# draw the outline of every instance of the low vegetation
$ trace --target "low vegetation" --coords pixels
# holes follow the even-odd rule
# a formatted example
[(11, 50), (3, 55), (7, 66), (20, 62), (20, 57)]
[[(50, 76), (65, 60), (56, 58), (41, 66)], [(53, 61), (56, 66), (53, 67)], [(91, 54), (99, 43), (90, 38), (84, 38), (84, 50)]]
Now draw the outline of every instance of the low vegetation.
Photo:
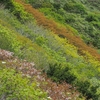
[[(86, 30), (83, 30), (88, 36), (86, 36), (84, 34), (80, 34), (80, 31), (75, 27), (70, 27), (76, 24), (76, 15), (81, 16), (80, 20), (81, 21), (91, 23), (96, 25), (99, 20), (99, 17), (90, 12), (89, 7), (87, 11), (87, 8), (83, 1), (79, 3), (75, 2), (68, 2), (64, 3), (60, 1), (59, 3), (53, 1), (51, 2), (42, 2), (33, 0), (33, 1), (29, 0), (25, 3), (26, 0), (20, 1), (22, 0), (14, 0), (16, 1), (8, 0), (8, 2), (4, 1), (0, 1), (2, 4), (0, 8), (0, 48), (5, 50), (0, 50), (0, 59), (1, 65), (0, 63), (1, 68), (0, 73), (0, 84), (2, 84), (2, 89), (1, 87), (0, 94), (1, 98), (9, 100), (15, 99), (24, 100), (51, 100), (49, 99), (56, 100), (63, 100), (68, 99), (75, 100), (88, 100), (90, 99), (95, 100), (99, 100), (100, 96), (100, 79), (99, 81), (100, 73), (100, 55), (94, 47), (92, 49), (93, 42), (90, 47), (84, 43), (80, 36), (90, 45), (90, 42), (85, 39), (89, 36), (91, 40), (92, 39), (90, 36), (88, 33), (92, 30), (86, 33)], [(77, 24), (77, 28), (82, 28), (80, 24), (81, 22)], [(14, 58), (15, 55), (19, 58)], [(100, 47), (95, 45), (98, 49)], [(29, 4), (28, 3), (32, 3), (32, 6)], [(10, 51), (9, 54), (6, 50)], [(81, 94), (77, 93), (78, 90)], [(69, 14), (66, 17), (65, 14)], [(100, 44), (97, 41), (96, 44)], [(14, 56), (11, 55), (14, 53)], [(22, 85), (25, 84), (25, 87)], [(63, 15), (62, 17), (62, 13), (64, 13)], [(45, 12), (43, 13), (40, 12)]]

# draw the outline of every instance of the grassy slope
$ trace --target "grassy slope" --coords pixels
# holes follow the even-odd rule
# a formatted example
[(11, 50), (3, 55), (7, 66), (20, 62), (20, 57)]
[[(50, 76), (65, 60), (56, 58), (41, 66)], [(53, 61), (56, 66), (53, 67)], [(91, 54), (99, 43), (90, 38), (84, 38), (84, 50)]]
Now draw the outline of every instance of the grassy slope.
[[(23, 31), (26, 31), (25, 33), (29, 32), (24, 29), (28, 28), (25, 26), (27, 25), (22, 25), (14, 16), (10, 14), (8, 10), (6, 10), (3, 8), (1, 8), (0, 12), (2, 16), (0, 16), (0, 48), (12, 51), (16, 54), (15, 55), (19, 56), (21, 59), (24, 58), (30, 61), (37, 61), (34, 63), (36, 63), (34, 67), (40, 66), (39, 67), (39, 69), (46, 66), (49, 67), (45, 64), (47, 64), (47, 62), (48, 58), (47, 59), (43, 59), (46, 58), (44, 52), (50, 54), (45, 54), (49, 56), (51, 56), (51, 54), (49, 52), (49, 51), (47, 52), (42, 48), (35, 43), (31, 43), (33, 42), (27, 38), (26, 38), (19, 34), (23, 33), (22, 32), (21, 30), (23, 27)], [(57, 84), (53, 82), (49, 79), (43, 75), (43, 77), (40, 73), (42, 72), (35, 70), (37, 69), (33, 68), (33, 65), (30, 65), (33, 63), (29, 63), (26, 61), (19, 60), (15, 58), (11, 57), (11, 59), (9, 56), (10, 52), (6, 51), (0, 50), (0, 65), (2, 69), (2, 73), (1, 74), (5, 75), (12, 74), (10, 75), (16, 74), (14, 72), (15, 69), (23, 75), (30, 79), (30, 77), (31, 77), (34, 87), (32, 85), (32, 88), (36, 89), (37, 87), (38, 91), (35, 92), (35, 95), (36, 93), (40, 94), (40, 98), (39, 95), (36, 95), (36, 99), (34, 100), (39, 100), (44, 98), (47, 100), (49, 100), (43, 91), (47, 92), (49, 97), (50, 97), (54, 100), (55, 99), (61, 100), (59, 98), (63, 99), (68, 98), (74, 99), (75, 98), (79, 99), (79, 94), (78, 92), (74, 92), (74, 89), (70, 89), (68, 88), (73, 87), (68, 84), (66, 84), (64, 83), (58, 86)], [(24, 99), (29, 100), (29, 98), (26, 94), (25, 96), (27, 96), (24, 98), (18, 97), (22, 100)], [(11, 90), (7, 89), (7, 87), (4, 88), (9, 92), (10, 92), (14, 90), (13, 89)], [(4, 98), (7, 98), (12, 99), (12, 97), (9, 98), (9, 94), (10, 95), (8, 92), (8, 95)], [(12, 77), (12, 81), (16, 80), (17, 74), (16, 75), (14, 80)], [(31, 94), (29, 95), (32, 95), (30, 90), (26, 91), (27, 92)], [(22, 81), (22, 83), (24, 80), (19, 79), (18, 83), (19, 82)], [(56, 58), (48, 57), (53, 60)], [(11, 70), (8, 68), (13, 68), (14, 70)], [(15, 86), (15, 87), (12, 88), (20, 89)], [(10, 86), (10, 84), (13, 86), (13, 83), (10, 83), (9, 86)], [(35, 28), (36, 26), (39, 30), (39, 27), (35, 25)], [(62, 96), (62, 92), (64, 92), (64, 94)], [(12, 94), (11, 96), (14, 96), (14, 97), (16, 96)], [(24, 89), (25, 87), (20, 86)], [(5, 63), (3, 65), (3, 62), (7, 62)], [(9, 76), (7, 78), (11, 79)], [(7, 68), (4, 68), (4, 66), (7, 67)], [(40, 88), (42, 90), (40, 91), (39, 91)], [(2, 79), (3, 79), (2, 75), (1, 78)], [(17, 91), (16, 89), (15, 93), (16, 95), (16, 91)], [(30, 100), (32, 99), (30, 96)], [(48, 62), (49, 64), (51, 61)], [(21, 91), (24, 93), (26, 92)], [(36, 37), (37, 36), (33, 37), (36, 38)], [(51, 50), (50, 50), (52, 53), (53, 53)], [(43, 61), (43, 62), (40, 61), (44, 60)], [(7, 70), (8, 73), (6, 73)], [(9, 82), (8, 79), (7, 82)], [(17, 95), (16, 98), (18, 98)], [(4, 15), (6, 14), (7, 16)], [(41, 32), (41, 27), (40, 30)], [(22, 75), (21, 77), (23, 78)], [(34, 36), (33, 34), (32, 36)], [(38, 85), (39, 83), (39, 87)], [(63, 91), (67, 91), (65, 92)], [(16, 32), (17, 31), (19, 32)], [(27, 34), (26, 35), (27, 37)], [(5, 70), (5, 73), (4, 71)], [(35, 77), (37, 78), (34, 78)], [(19, 94), (18, 95), (19, 97)]]
[[(100, 59), (100, 56), (96, 50), (86, 45), (79, 37), (71, 35), (73, 34), (70, 33), (72, 33), (71, 29), (67, 30), (66, 29), (65, 27), (60, 27), (57, 25), (58, 24), (54, 22), (54, 21), (46, 19), (46, 17), (41, 13), (36, 10), (37, 9), (32, 8), (32, 6), (26, 4), (26, 6), (23, 2), (23, 4), (26, 10), (32, 14), (33, 14), (33, 15), (36, 19), (38, 24), (41, 25), (42, 25), (47, 28), (51, 30), (55, 33), (63, 36), (67, 38), (70, 42), (71, 43), (78, 47), (80, 52), (82, 53), (84, 51), (88, 51), (90, 54), (98, 59)], [(21, 1), (16, 0), (19, 2)]]
[[(49, 64), (54, 63), (60, 63), (62, 64), (62, 68), (66, 66), (66, 65), (69, 66), (70, 70), (70, 72), (74, 74), (77, 78), (75, 82), (79, 81), (83, 81), (87, 80), (90, 82), (92, 86), (89, 86), (88, 90), (89, 88), (90, 90), (93, 85), (94, 88), (98, 84), (99, 87), (99, 79), (98, 81), (99, 73), (99, 69), (100, 63), (93, 58), (92, 56), (85, 52), (85, 57), (81, 56), (77, 53), (79, 48), (78, 46), (78, 48), (70, 44), (69, 44), (68, 40), (61, 38), (56, 35), (53, 34), (54, 31), (55, 33), (57, 32), (58, 34), (58, 30), (62, 33), (66, 32), (66, 27), (58, 28), (62, 25), (56, 23), (53, 21), (47, 19), (36, 10), (34, 9), (29, 5), (25, 4), (26, 9), (31, 11), (33, 15), (33, 10), (34, 12), (34, 17), (37, 19), (38, 23), (44, 26), (49, 27), (49, 29), (53, 31), (53, 32), (52, 32), (49, 31), (40, 27), (32, 20), (30, 20), (34, 22), (30, 22), (30, 21), (23, 24), (18, 21), (14, 16), (9, 14), (8, 11), (4, 10), (0, 10), (0, 12), (2, 16), (0, 16), (0, 29), (1, 27), (0, 34), (0, 43), (2, 43), (2, 45), (0, 45), (0, 48), (5, 49), (12, 51), (21, 58), (24, 58), (30, 61), (34, 61), (37, 68), (44, 70), (46, 70), (49, 68)], [(76, 40), (76, 37), (72, 35), (71, 36), (69, 35), (70, 39), (69, 37), (70, 42), (74, 39)], [(99, 88), (95, 90), (99, 95)], [(26, 38), (18, 34), (21, 34), (29, 38), (29, 39)], [(67, 32), (73, 32), (69, 29)], [(56, 26), (53, 29), (52, 25)], [(4, 16), (6, 12), (6, 19)], [(71, 40), (70, 40), (72, 36), (74, 38)], [(92, 84), (92, 82), (95, 82), (95, 84)], [(3, 40), (7, 40), (7, 42), (5, 41)], [(95, 98), (95, 94), (94, 97), (92, 96), (94, 98)], [(42, 16), (43, 20), (41, 18)], [(83, 44), (86, 46), (84, 43)], [(83, 80), (83, 79), (84, 76), (84, 80)]]
[(100, 44), (99, 39), (100, 33), (99, 35), (99, 30), (100, 22), (99, 24), (100, 18), (99, 20), (100, 13), (99, 8), (100, 10), (99, 5), (99, 1), (97, 0), (98, 1), (84, 0), (86, 1), (78, 0), (68, 0), (57, 2), (53, 0), (52, 5), (48, 0), (47, 4), (45, 4), (42, 2), (41, 1), (40, 6), (38, 6), (38, 4), (39, 2), (34, 1), (36, 2), (36, 6), (34, 2), (33, 4), (32, 1), (28, 0), (30, 1), (32, 5), (38, 8), (38, 7), (40, 8), (40, 12), (41, 10), (46, 16), (50, 18), (54, 18), (57, 21), (66, 25), (67, 24), (71, 25), (73, 27), (78, 31), (80, 35), (84, 40), (87, 44), (91, 45), (91, 44), (98, 48), (99, 49)]

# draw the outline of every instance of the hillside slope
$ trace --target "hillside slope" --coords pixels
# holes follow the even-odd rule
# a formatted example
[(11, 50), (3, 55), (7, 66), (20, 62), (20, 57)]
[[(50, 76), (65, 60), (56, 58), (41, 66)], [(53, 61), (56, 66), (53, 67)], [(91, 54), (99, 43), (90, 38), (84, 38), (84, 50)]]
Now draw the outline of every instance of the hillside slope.
[(34, 1), (28, 0), (27, 0), (34, 7), (38, 9), (45, 14), (48, 18), (52, 18), (56, 20), (56, 21), (64, 24), (64, 25), (68, 24), (75, 28), (79, 32), (78, 36), (79, 34), (85, 42), (89, 45), (92, 45), (98, 48), (99, 50), (100, 42), (100, 38), (99, 40), (100, 34), (100, 30), (99, 32), (100, 28), (99, 29), (100, 25), (100, 22), (99, 24), (100, 18), (100, 8), (99, 6), (100, 2), (99, 0), (93, 1), (95, 0), (59, 0), (61, 1), (57, 0), (44, 0), (40, 1), (32, 0)]
[[(100, 55), (94, 48), (90, 47), (87, 46), (79, 36), (77, 36), (78, 32), (74, 29), (68, 25), (61, 24), (60, 22), (56, 22), (56, 20), (46, 18), (43, 13), (41, 13), (30, 5), (25, 3), (20, 0), (10, 0), (7, 2), (3, 2), (6, 0), (0, 2), (3, 4), (0, 8), (0, 48), (14, 52), (14, 55), (18, 56), (20, 60), (16, 59), (7, 59), (6, 67), (9, 66), (9, 67), (22, 72), (25, 76), (26, 77), (33, 81), (36, 80), (37, 84), (39, 84), (39, 87), (40, 91), (45, 91), (47, 93), (42, 92), (43, 96), (41, 93), (41, 100), (46, 97), (46, 100), (48, 96), (54, 100), (63, 100), (67, 99), (76, 100), (86, 100), (85, 99), (99, 100), (100, 96), (100, 63)], [(77, 91), (72, 88), (74, 87), (86, 97), (84, 99)], [(3, 62), (5, 54), (2, 56), (1, 54), (1, 63)], [(48, 77), (52, 79), (51, 80), (44, 76), (44, 72)], [(30, 62), (34, 62), (36, 64), (31, 66), (32, 63), (28, 63)], [(39, 96), (37, 94), (37, 100)], [(4, 4), (6, 6), (5, 10)], [(2, 49), (0, 52), (1, 52), (2, 55)], [(43, 75), (42, 77), (42, 73), (43, 71)], [(28, 98), (25, 100), (29, 100)], [(9, 65), (10, 62), (10, 67)], [(40, 70), (42, 71), (37, 71)]]
[[(64, 83), (58, 85), (50, 80), (50, 79), (46, 77), (46, 75), (42, 73), (42, 72), (35, 69), (34, 66), (35, 66), (34, 62), (32, 62), (30, 63), (25, 60), (20, 60), (16, 57), (12, 56), (15, 54), (12, 52), (7, 51), (5, 50), (1, 50), (0, 48), (0, 80), (3, 80), (7, 82), (3, 84), (3, 81), (1, 82), (0, 83), (4, 85), (3, 86), (5, 85), (5, 88), (0, 89), (0, 99), (6, 100), (7, 99), (12, 100), (13, 98), (17, 99), (19, 95), (19, 100), (62, 100), (60, 99), (64, 100), (68, 98), (73, 99), (79, 99), (79, 95), (80, 95), (71, 85)], [(25, 89), (26, 89), (26, 91), (22, 91)], [(16, 85), (14, 84), (18, 84), (18, 86)], [(29, 85), (30, 83), (31, 85), (31, 86)], [(16, 91), (20, 90), (19, 91), (19, 92)], [(12, 93), (12, 94), (10, 93), (11, 91)], [(80, 100), (82, 100), (81, 97)], [(14, 74), (14, 78), (13, 76)], [(6, 77), (6, 81), (5, 79)], [(8, 83), (9, 85), (7, 85)], [(24, 88), (23, 86), (24, 84)], [(9, 88), (7, 87), (9, 86)], [(29, 91), (28, 89), (29, 87)], [(5, 91), (6, 89), (6, 93)], [(28, 95), (27, 93), (28, 91)], [(7, 92), (7, 96), (6, 94)]]
[(72, 43), (79, 48), (79, 50), (82, 54), (83, 51), (87, 51), (92, 55), (98, 59), (100, 59), (100, 54), (94, 49), (88, 46), (77, 36), (74, 36), (70, 33), (72, 33), (70, 28), (69, 30), (67, 29), (63, 26), (64, 27), (60, 27), (56, 24), (58, 23), (53, 22), (55, 21), (49, 20), (41, 13), (36, 10), (37, 9), (32, 8), (32, 6), (26, 4), (26, 5), (20, 1), (16, 0), (17, 1), (23, 4), (24, 8), (25, 6), (26, 11), (30, 12), (32, 15), (33, 13), (33, 15), (36, 19), (38, 24), (41, 25), (42, 25), (47, 28), (54, 32), (55, 33), (65, 37), (69, 40), (70, 43)]

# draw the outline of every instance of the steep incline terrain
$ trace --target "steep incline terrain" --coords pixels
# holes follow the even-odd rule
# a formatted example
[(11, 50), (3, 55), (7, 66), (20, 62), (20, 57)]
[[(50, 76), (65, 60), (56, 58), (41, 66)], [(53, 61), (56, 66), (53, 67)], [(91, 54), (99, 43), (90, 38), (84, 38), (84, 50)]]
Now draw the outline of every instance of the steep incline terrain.
[[(62, 100), (69, 99), (74, 100), (79, 99), (79, 95), (80, 95), (76, 90), (75, 88), (70, 85), (65, 83), (59, 84), (57, 84), (53, 82), (48, 78), (47, 77), (47, 76), (40, 71), (35, 69), (34, 66), (36, 65), (32, 62), (30, 63), (25, 60), (20, 60), (16, 57), (12, 56), (15, 54), (12, 52), (7, 51), (5, 50), (1, 50), (0, 48), (0, 67), (1, 71), (3, 71), (0, 75), (3, 74), (5, 75), (5, 78), (7, 78), (7, 83), (0, 82), (0, 83), (4, 85), (2, 86), (6, 85), (6, 86), (7, 87), (3, 88), (7, 90), (0, 89), (0, 99), (6, 100), (8, 97), (9, 99), (10, 100), (14, 97), (15, 98), (14, 94), (15, 93), (16, 94), (16, 98), (18, 98), (17, 95), (18, 94), (18, 95), (20, 99), (18, 100)], [(31, 86), (29, 91), (25, 90), (22, 94), (19, 93), (21, 92), (20, 88), (24, 89), (25, 89), (25, 85), (27, 85), (23, 82), (23, 83), (20, 81), (23, 81), (24, 80), (20, 80), (18, 81), (17, 77), (16, 76), (15, 81), (12, 75), (15, 74), (14, 76), (18, 74), (18, 73), (22, 73), (21, 74), (20, 78), (21, 76), (24, 79), (26, 76), (28, 81), (28, 78), (31, 82), (29, 83), (33, 85)], [(2, 79), (3, 81), (4, 77), (2, 76), (0, 76), (0, 80)], [(22, 85), (17, 82), (19, 82), (21, 82), (23, 86), (24, 84), (24, 87), (20, 86)], [(35, 91), (32, 95), (30, 90)], [(8, 78), (6, 75), (12, 74), (10, 75), (11, 77), (12, 77), (11, 79), (8, 75)], [(17, 84), (21, 87), (19, 88), (20, 87), (15, 86), (14, 85), (15, 84)], [(27, 95), (24, 95), (26, 92), (28, 92), (28, 97)], [(4, 70), (9, 72), (9, 74), (7, 72), (3, 73), (4, 71)], [(11, 88), (8, 88), (8, 86), (14, 86)], [(16, 93), (17, 89), (19, 89), (19, 92), (17, 93), (17, 91)], [(10, 92), (12, 92), (13, 92), (11, 96), (10, 95)], [(49, 97), (46, 97), (46, 92), (48, 94), (47, 96)], [(22, 95), (23, 95), (23, 98), (19, 96)], [(6, 91), (6, 92), (2, 93), (2, 91)], [(27, 97), (25, 99), (24, 96)], [(7, 84), (8, 84), (10, 85), (7, 86)], [(8, 81), (11, 80), (11, 82)], [(8, 92), (7, 96), (6, 94)], [(30, 96), (33, 95), (33, 97)], [(13, 82), (12, 84), (10, 83)], [(14, 88), (14, 91), (14, 93), (13, 90)], [(5, 96), (3, 96), (4, 94)], [(15, 82), (17, 83), (14, 83)]]
[[(7, 82), (6, 86), (0, 90), (0, 98), (6, 98), (10, 100), (13, 98), (19, 98), (19, 100), (33, 100), (50, 100), (48, 99), (57, 100), (66, 100), (64, 99), (73, 100), (87, 100), (99, 100), (100, 96), (100, 54), (94, 48), (90, 47), (84, 43), (82, 39), (77, 35), (79, 35), (78, 31), (73, 28), (67, 24), (67, 25), (53, 18), (51, 19), (47, 16), (40, 12), (42, 10), (47, 8), (39, 8), (38, 10), (34, 8), (29, 4), (24, 2), (25, 0), (10, 0), (6, 1), (4, 0), (0, 2), (2, 3), (0, 7), (0, 66), (0, 70), (1, 68), (0, 75), (0, 81), (3, 87), (4, 86), (3, 82)], [(50, 5), (46, 1), (43, 3), (44, 7)], [(59, 7), (58, 5), (54, 5), (55, 7)], [(26, 84), (24, 89), (23, 84)], [(17, 96), (16, 91), (19, 91)], [(55, 18), (57, 15), (55, 11)], [(18, 89), (14, 91), (15, 87)], [(8, 89), (12, 86), (11, 90)], [(10, 75), (13, 76), (15, 77), (10, 77)], [(17, 79), (18, 75), (20, 77)], [(9, 95), (4, 95), (7, 93)], [(36, 92), (33, 90), (36, 89)], [(8, 80), (12, 80), (11, 82)], [(26, 94), (30, 94), (29, 96)], [(76, 5), (73, 6), (77, 7)], [(22, 79), (25, 78), (25, 80)], [(3, 90), (3, 95), (2, 93)], [(14, 84), (13, 83), (14, 80)]]
[(68, 25), (72, 26), (74, 28), (78, 31), (78, 35), (81, 36), (82, 39), (89, 45), (91, 45), (97, 47), (99, 50), (100, 48), (100, 38), (99, 40), (100, 34), (100, 8), (99, 6), (100, 2), (99, 0), (93, 1), (95, 0), (37, 0), (39, 1), (35, 0), (27, 0), (27, 2), (28, 2), (34, 7), (45, 14), (46, 17), (50, 19), (54, 19), (56, 21), (65, 25), (65, 26)]
[(26, 11), (27, 11), (32, 14), (33, 14), (33, 15), (37, 21), (37, 22), (39, 25), (43, 25), (44, 27), (49, 29), (55, 33), (62, 36), (66, 37), (70, 42), (71, 43), (72, 43), (76, 46), (78, 47), (80, 53), (84, 54), (83, 51), (88, 51), (91, 55), (95, 57), (99, 60), (100, 60), (100, 54), (94, 49), (88, 46), (77, 36), (71, 35), (74, 34), (70, 31), (72, 30), (68, 30), (64, 27), (61, 27), (56, 24), (58, 23), (56, 23), (52, 20), (48, 20), (44, 15), (37, 10), (33, 8), (32, 7), (31, 5), (27, 4), (24, 3), (19, 0), (15, 0), (18, 2), (22, 4), (23, 4), (24, 8), (25, 6)]

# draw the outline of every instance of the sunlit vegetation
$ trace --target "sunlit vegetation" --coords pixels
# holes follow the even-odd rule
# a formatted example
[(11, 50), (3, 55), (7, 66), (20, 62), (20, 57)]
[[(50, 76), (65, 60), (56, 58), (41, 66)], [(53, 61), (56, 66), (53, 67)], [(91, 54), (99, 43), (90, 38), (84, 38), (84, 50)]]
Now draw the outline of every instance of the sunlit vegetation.
[[(80, 14), (80, 11), (84, 16), (87, 12), (85, 7), (82, 3), (76, 4), (71, 2), (64, 4), (65, 3), (58, 4), (53, 2), (55, 1), (49, 2), (43, 2), (37, 1), (33, 4), (34, 8), (28, 3), (29, 1), (32, 5), (33, 1), (29, 0), (25, 3), (26, 0), (20, 1), (22, 0), (9, 0), (6, 2), (3, 0), (2, 5), (0, 8), (0, 48), (5, 50), (0, 50), (0, 61), (1, 63), (0, 80), (3, 88), (3, 81), (5, 79), (9, 84), (4, 86), (4, 90), (1, 95), (1, 98), (6, 98), (9, 100), (19, 98), (19, 100), (50, 100), (48, 99), (57, 100), (63, 100), (71, 98), (71, 100), (85, 100), (85, 98), (88, 100), (90, 99), (95, 100), (99, 100), (100, 96), (100, 55), (96, 49), (89, 46), (85, 44), (79, 36), (86, 38), (85, 35), (80, 35), (79, 30), (78, 31), (70, 26), (70, 24), (76, 21), (74, 13)], [(100, 23), (96, 23), (100, 18), (90, 13), (87, 14), (91, 14), (85, 17), (88, 22), (94, 24), (97, 28)], [(64, 12), (70, 13), (74, 16), (69, 15), (71, 14), (66, 15), (67, 20), (63, 16), (57, 12), (62, 11), (59, 13), (66, 13)], [(4, 51), (8, 50), (14, 53), (14, 55), (19, 57), (20, 60), (17, 58), (10, 57), (10, 52)], [(16, 91), (20, 91), (18, 93), (22, 95), (17, 95)], [(44, 14), (39, 12), (39, 10), (45, 13)], [(74, 91), (78, 90), (81, 94)], [(18, 89), (13, 92), (14, 88)], [(12, 87), (10, 91), (8, 87)], [(61, 7), (65, 7), (62, 10)], [(27, 95), (28, 92), (31, 95)], [(20, 85), (21, 88), (19, 88), (19, 84)], [(22, 85), (25, 84), (25, 87)], [(15, 80), (13, 84), (13, 80)], [(18, 84), (18, 86), (16, 85), (14, 84)], [(28, 63), (33, 62), (35, 63)]]
[(1, 90), (0, 93), (1, 93), (0, 95), (1, 99), (5, 99), (12, 100), (10, 99), (29, 100), (52, 100), (56, 99), (57, 100), (62, 99), (66, 99), (70, 98), (71, 99), (75, 99), (84, 100), (84, 99), (80, 93), (76, 91), (76, 88), (66, 83), (58, 84), (54, 82), (53, 82), (49, 79), (47, 77), (44, 73), (43, 75), (41, 71), (34, 68), (35, 65), (34, 62), (29, 62), (26, 60), (20, 60), (16, 57), (12, 56), (15, 54), (12, 52), (11, 52), (4, 50), (0, 49), (0, 76), (0, 81), (3, 87), (3, 88), (0, 89)]
[(99, 15), (100, 17), (100, 13), (99, 11), (100, 7), (98, 6), (99, 2), (100, 1), (96, 0), (96, 2), (92, 0), (87, 0), (83, 1), (77, 0), (69, 0), (61, 1), (63, 0), (56, 2), (58, 1), (53, 0), (53, 3), (51, 0), (47, 1), (48, 3), (52, 5), (51, 7), (47, 6), (42, 6), (43, 4), (44, 0), (40, 3), (42, 5), (40, 6), (38, 6), (38, 4), (39, 2), (35, 3), (36, 2), (35, 0), (31, 1), (29, 0), (32, 6), (34, 7), (37, 5), (38, 7), (35, 8), (37, 8), (42, 12), (46, 15), (44, 16), (46, 16), (51, 19), (53, 18), (54, 20), (64, 24), (64, 25), (68, 24), (75, 28), (79, 33), (82, 38), (85, 42), (86, 43), (90, 45), (92, 44), (94, 46), (98, 48), (100, 48), (99, 44), (100, 42), (99, 43), (99, 39), (98, 37), (100, 36), (99, 31), (99, 26), (98, 28), (100, 19)]
[(73, 31), (72, 33), (71, 29), (67, 29), (64, 27), (59, 27), (57, 23), (52, 20), (48, 20), (42, 13), (38, 12), (39, 11), (33, 8), (31, 7), (33, 6), (27, 5), (26, 5), (22, 3), (24, 6), (26, 10), (27, 11), (32, 14), (34, 14), (32, 15), (36, 18), (37, 22), (39, 25), (43, 25), (44, 27), (49, 29), (55, 33), (60, 35), (66, 37), (70, 42), (71, 43), (78, 47), (80, 52), (82, 53), (83, 50), (84, 52), (84, 50), (89, 52), (90, 54), (99, 59), (100, 59), (100, 56), (95, 49), (92, 48), (87, 46), (82, 40), (82, 38), (81, 40), (78, 36), (74, 36), (72, 35)]
[(1, 84), (0, 93), (0, 99), (7, 100), (17, 100), (15, 99), (24, 100), (42, 100), (47, 98), (46, 94), (44, 93), (40, 90), (39, 91), (39, 87), (38, 90), (36, 84), (38, 83), (33, 82), (35, 83), (30, 83), (29, 80), (30, 79), (24, 78), (20, 75), (22, 74), (18, 74), (15, 70), (7, 68), (5, 68), (1, 69), (2, 67), (1, 65), (0, 69), (0, 86)]

